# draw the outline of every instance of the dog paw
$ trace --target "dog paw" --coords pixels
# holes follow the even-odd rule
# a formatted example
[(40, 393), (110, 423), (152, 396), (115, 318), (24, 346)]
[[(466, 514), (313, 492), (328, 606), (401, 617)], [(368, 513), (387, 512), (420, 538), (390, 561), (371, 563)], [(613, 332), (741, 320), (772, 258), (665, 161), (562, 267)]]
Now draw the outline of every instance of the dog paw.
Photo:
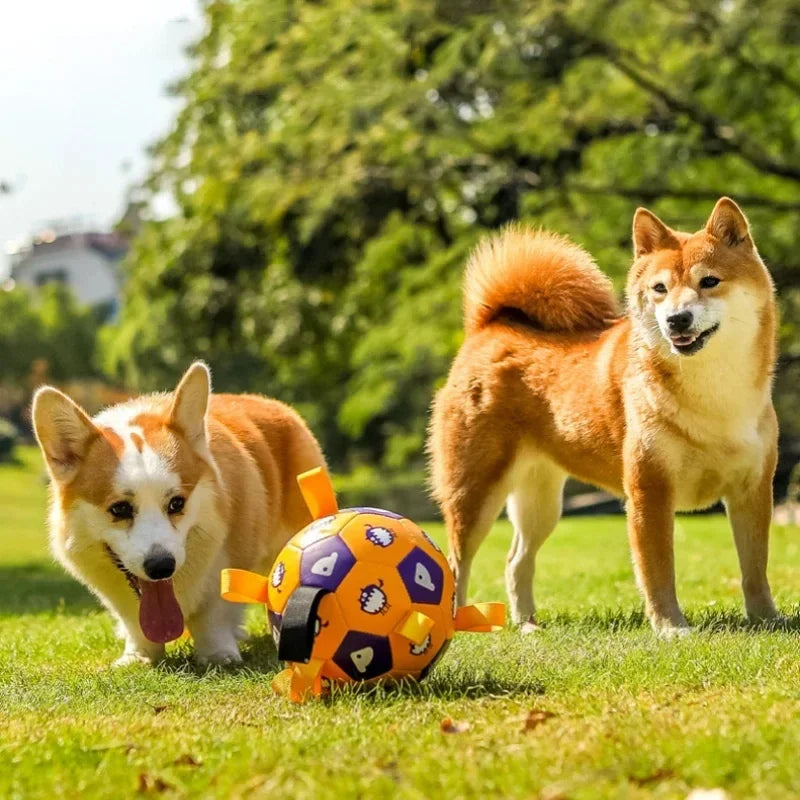
[(669, 641), (685, 638), (689, 636), (693, 633), (694, 629), (687, 624), (676, 625), (674, 624), (662, 624), (655, 628), (655, 632), (658, 637), (664, 640)]
[(146, 654), (129, 652), (124, 654), (112, 663), (113, 668), (122, 668), (137, 664), (152, 666), (155, 660)]
[(535, 618), (532, 617), (519, 623), (519, 631), (521, 635), (525, 636), (537, 633), (543, 630), (542, 626), (536, 622)]
[(237, 647), (231, 648), (220, 648), (211, 652), (199, 652), (195, 654), (195, 661), (201, 666), (217, 665), (222, 666), (238, 664), (242, 662), (242, 657)]
[(785, 622), (786, 618), (772, 605), (765, 605), (758, 607), (747, 609), (747, 617), (749, 621), (754, 623), (765, 622)]
[(749, 624), (763, 626), (769, 629), (777, 629), (789, 624), (789, 618), (774, 610), (772, 613), (748, 613), (747, 617)]

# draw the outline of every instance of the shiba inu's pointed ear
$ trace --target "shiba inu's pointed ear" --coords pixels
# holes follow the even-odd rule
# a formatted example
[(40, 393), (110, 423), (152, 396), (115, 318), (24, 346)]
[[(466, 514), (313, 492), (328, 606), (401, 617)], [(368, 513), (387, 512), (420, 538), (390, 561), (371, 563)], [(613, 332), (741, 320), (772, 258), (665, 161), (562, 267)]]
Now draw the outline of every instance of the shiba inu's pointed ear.
[(728, 197), (722, 197), (716, 204), (707, 222), (705, 230), (710, 235), (731, 246), (736, 246), (747, 241), (753, 242), (750, 236), (749, 224), (744, 214), (736, 203)]
[(671, 248), (677, 248), (679, 244), (672, 231), (656, 216), (645, 208), (639, 207), (634, 214), (633, 225), (633, 235), (634, 253), (636, 257), (650, 253), (660, 249)]
[(206, 441), (206, 414), (211, 387), (210, 371), (204, 363), (198, 361), (193, 363), (185, 373), (175, 391), (170, 413), (170, 423), (182, 431), (191, 444), (198, 445)]
[(89, 417), (78, 405), (67, 396), (53, 387), (46, 386), (39, 389), (34, 396), (32, 414), (35, 435), (43, 453), (49, 470), (53, 479), (62, 483), (70, 481), (76, 474), (92, 440), (101, 434)]

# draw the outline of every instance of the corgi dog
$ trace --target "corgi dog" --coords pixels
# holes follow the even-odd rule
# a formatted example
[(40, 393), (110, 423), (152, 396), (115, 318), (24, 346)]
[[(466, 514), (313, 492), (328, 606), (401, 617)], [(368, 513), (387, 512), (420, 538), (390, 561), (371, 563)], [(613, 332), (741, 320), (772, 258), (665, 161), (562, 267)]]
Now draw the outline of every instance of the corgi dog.
[(644, 208), (636, 211), (633, 223), (634, 260), (627, 279), (627, 313), (619, 314), (610, 282), (582, 248), (555, 234), (512, 227), (479, 245), (467, 264), (464, 294), (465, 340), (434, 403), (429, 442), (433, 489), (446, 521), (460, 604), (465, 602), (472, 559), (505, 503), (514, 530), (505, 571), (512, 618), (527, 631), (536, 628), (533, 583), (536, 554), (561, 517), (563, 485), (569, 474), (625, 498), (628, 530), (637, 580), (652, 628), (668, 636), (689, 628), (676, 597), (673, 546), (674, 512), (707, 508), (721, 499), (725, 504), (739, 558), (746, 611), (753, 620), (777, 616), (767, 577), (768, 534), (772, 511), (772, 482), (777, 456), (777, 422), (770, 395), (776, 353), (776, 314), (773, 282), (758, 253), (745, 216), (732, 200), (722, 197), (702, 230), (692, 234), (673, 230)]
[(188, 627), (199, 663), (240, 662), (242, 607), (220, 599), (220, 571), (227, 566), (266, 572), (288, 538), (311, 521), (295, 479), (298, 474), (325, 463), (317, 441), (297, 413), (281, 402), (253, 395), (212, 395), (209, 370), (199, 361), (188, 369), (173, 394), (147, 395), (116, 405), (91, 418), (74, 402), (55, 388), (43, 387), (35, 394), (32, 413), (35, 431), (51, 478), (50, 541), (55, 558), (102, 601), (118, 622), (126, 647), (116, 665), (157, 661), (164, 656), (164, 643), (179, 637)]

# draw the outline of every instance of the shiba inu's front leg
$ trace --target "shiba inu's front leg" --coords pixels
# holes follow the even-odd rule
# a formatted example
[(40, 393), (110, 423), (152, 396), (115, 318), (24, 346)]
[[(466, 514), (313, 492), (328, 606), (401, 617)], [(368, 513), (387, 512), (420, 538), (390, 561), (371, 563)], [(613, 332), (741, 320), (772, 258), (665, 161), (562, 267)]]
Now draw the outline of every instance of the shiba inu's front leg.
[(658, 633), (669, 637), (688, 630), (689, 626), (678, 604), (675, 586), (674, 555), (674, 508), (672, 491), (666, 478), (656, 466), (641, 460), (626, 466), (627, 526), (638, 584), (644, 596), (646, 613), (653, 629)]
[(755, 486), (739, 493), (730, 493), (725, 502), (735, 541), (742, 575), (742, 587), (748, 618), (755, 620), (776, 618), (778, 614), (773, 601), (767, 576), (768, 547), (769, 529), (773, 510), (772, 481), (773, 469), (768, 469)]

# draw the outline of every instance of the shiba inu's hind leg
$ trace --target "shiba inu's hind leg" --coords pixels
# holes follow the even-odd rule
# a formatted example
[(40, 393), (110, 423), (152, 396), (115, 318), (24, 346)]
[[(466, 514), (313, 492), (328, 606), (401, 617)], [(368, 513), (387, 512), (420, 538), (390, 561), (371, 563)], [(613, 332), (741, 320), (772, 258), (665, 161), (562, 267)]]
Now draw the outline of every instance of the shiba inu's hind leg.
[(514, 529), (511, 548), (508, 555), (505, 576), (512, 621), (531, 629), (535, 626), (535, 607), (533, 589), (536, 555), (541, 546), (554, 529), (561, 515), (563, 491), (566, 475), (555, 465), (543, 459), (527, 467), (515, 481), (507, 502), (507, 510)]
[(467, 602), (469, 579), (473, 560), (478, 550), (501, 511), (507, 495), (507, 486), (502, 481), (494, 485), (486, 486), (479, 494), (463, 496), (459, 499), (442, 504), (445, 521), (448, 533), (450, 549), (449, 558), (456, 580), (457, 604), (462, 606)]
[(510, 488), (509, 478), (519, 441), (519, 431), (500, 410), (492, 408), (492, 399), (481, 380), (469, 380), (463, 375), (451, 379), (451, 384), (442, 389), (435, 400), (428, 447), (431, 459), (432, 487), (442, 510), (448, 534), (450, 562), (456, 577), (457, 603), (466, 604), (471, 565), (477, 551), (503, 507)]

